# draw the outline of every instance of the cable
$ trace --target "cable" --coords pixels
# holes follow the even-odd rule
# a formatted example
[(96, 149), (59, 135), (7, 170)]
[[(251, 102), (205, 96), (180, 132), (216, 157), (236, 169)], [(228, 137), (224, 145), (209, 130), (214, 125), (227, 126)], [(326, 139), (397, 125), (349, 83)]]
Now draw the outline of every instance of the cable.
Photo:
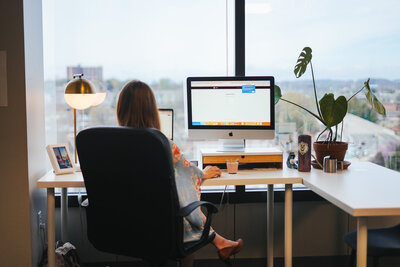
[(40, 228), (40, 229), (39, 233), (42, 246), (43, 252), (46, 248), (45, 234), (45, 230), (44, 228)]
[(219, 211), (223, 211), (222, 210), (221, 208), (224, 196), (225, 193), (227, 188), (227, 185), (226, 185), (222, 195), (221, 198), (220, 203), (218, 209)]
[(233, 216), (234, 217), (233, 220), (233, 233), (234, 231), (233, 235), (233, 239), (236, 240), (236, 204), (233, 204), (234, 209)]
[[(236, 241), (236, 204), (233, 204), (234, 207), (233, 218), (234, 216), (233, 221), (233, 241)], [(234, 260), (236, 260), (236, 255), (233, 255)]]

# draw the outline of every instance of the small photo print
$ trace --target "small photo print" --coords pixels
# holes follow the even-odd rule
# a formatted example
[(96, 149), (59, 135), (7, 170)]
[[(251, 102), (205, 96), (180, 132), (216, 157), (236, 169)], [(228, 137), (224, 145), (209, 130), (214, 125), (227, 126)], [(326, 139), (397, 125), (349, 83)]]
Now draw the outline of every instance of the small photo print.
[(60, 169), (64, 169), (73, 168), (72, 164), (67, 152), (66, 148), (63, 146), (59, 147), (53, 147), (54, 154), (55, 154), (58, 165)]

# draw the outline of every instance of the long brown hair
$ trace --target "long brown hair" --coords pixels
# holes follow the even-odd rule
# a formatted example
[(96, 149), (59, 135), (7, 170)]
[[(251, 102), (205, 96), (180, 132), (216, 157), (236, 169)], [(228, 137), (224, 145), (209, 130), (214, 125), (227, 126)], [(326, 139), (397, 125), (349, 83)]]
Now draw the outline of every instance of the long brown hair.
[(160, 122), (157, 105), (154, 94), (151, 88), (145, 83), (137, 80), (133, 80), (124, 85), (120, 93), (117, 105), (117, 112), (118, 122), (120, 126), (128, 126), (142, 128), (155, 128), (160, 130)]

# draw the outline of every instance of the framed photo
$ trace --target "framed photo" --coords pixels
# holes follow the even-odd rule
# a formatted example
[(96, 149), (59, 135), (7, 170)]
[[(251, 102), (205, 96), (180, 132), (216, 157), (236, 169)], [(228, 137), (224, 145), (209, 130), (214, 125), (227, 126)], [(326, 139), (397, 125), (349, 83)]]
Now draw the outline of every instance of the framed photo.
[(67, 144), (56, 144), (54, 145), (48, 145), (46, 148), (49, 157), (53, 168), (56, 175), (57, 174), (73, 173), (75, 169), (75, 166), (68, 148)]

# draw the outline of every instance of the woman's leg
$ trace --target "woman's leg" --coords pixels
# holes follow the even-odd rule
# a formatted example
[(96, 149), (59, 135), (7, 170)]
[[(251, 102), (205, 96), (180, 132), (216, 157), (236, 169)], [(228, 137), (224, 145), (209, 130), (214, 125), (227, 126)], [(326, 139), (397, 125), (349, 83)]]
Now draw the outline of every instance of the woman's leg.
[[(212, 242), (215, 247), (219, 250), (220, 250), (226, 247), (230, 247), (237, 246), (238, 244), (238, 242), (230, 240), (227, 239), (223, 237), (215, 232), (216, 235), (213, 241)], [(204, 214), (203, 214), (200, 209), (200, 213), (204, 221), (206, 221), (206, 218)], [(213, 230), (211, 226), (210, 230)]]

